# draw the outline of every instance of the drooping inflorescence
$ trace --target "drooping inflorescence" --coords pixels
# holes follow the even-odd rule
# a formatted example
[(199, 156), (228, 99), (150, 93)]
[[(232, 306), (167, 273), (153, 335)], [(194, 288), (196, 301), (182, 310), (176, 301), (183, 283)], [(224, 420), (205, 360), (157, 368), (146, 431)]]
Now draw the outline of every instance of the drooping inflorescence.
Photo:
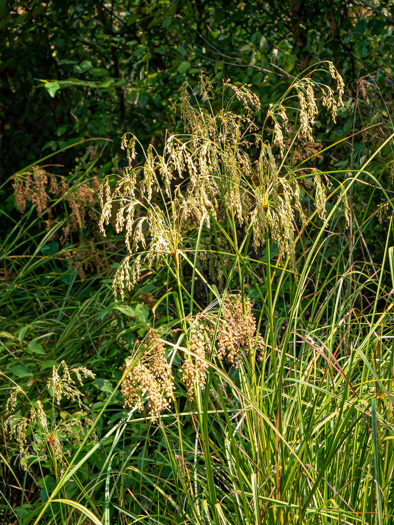
[[(98, 197), (100, 184), (96, 175), (87, 181), (71, 184), (66, 176), (55, 175), (38, 166), (33, 166), (30, 170), (13, 176), (13, 187), (17, 207), (21, 213), (25, 213), (28, 203), (32, 204), (40, 218), (44, 220), (45, 226), (48, 231), (54, 229), (50, 241), (58, 240), (63, 249), (62, 253), (70, 268), (74, 268), (78, 272), (80, 277), (84, 281), (86, 271), (96, 269), (98, 273), (106, 267), (106, 259), (96, 245), (96, 241), (102, 240), (102, 236), (97, 226), (97, 212), (94, 207), (99, 203)], [(57, 207), (61, 204), (68, 208), (63, 226), (59, 230), (55, 229), (56, 223)], [(89, 237), (85, 236), (89, 225), (89, 217), (93, 226), (92, 231), (93, 235)], [(75, 233), (78, 233), (79, 242), (77, 244)], [(71, 246), (69, 240), (73, 240)]]
[[(18, 397), (27, 395), (17, 384), (12, 390), (5, 410), (9, 416), (5, 421), (5, 428), (8, 432), (10, 437), (14, 439), (18, 448), (22, 468), (27, 469), (29, 455), (33, 453), (44, 460), (51, 456), (60, 467), (61, 476), (67, 464), (64, 449), (64, 444), (79, 445), (93, 423), (84, 408), (72, 413), (63, 411), (60, 418), (54, 417), (55, 403), (59, 405), (64, 398), (71, 402), (77, 402), (80, 408), (83, 394), (79, 388), (83, 385), (84, 378), (94, 378), (95, 374), (85, 367), (69, 368), (63, 360), (58, 367), (53, 367), (52, 375), (46, 384), (54, 403), (51, 410), (45, 410), (42, 400), (37, 400), (29, 405), (28, 415), (23, 415), (24, 411), (23, 407), (18, 411)], [(97, 438), (95, 431), (91, 435), (93, 442)]]
[[(186, 134), (168, 136), (161, 154), (150, 145), (144, 153), (145, 159), (143, 164), (137, 162), (138, 138), (133, 135), (125, 135), (121, 144), (127, 154), (128, 164), (115, 187), (111, 188), (108, 179), (102, 184), (100, 196), (102, 207), (100, 227), (105, 236), (105, 228), (113, 218), (117, 233), (124, 232), (127, 255), (117, 271), (114, 281), (114, 294), (123, 298), (126, 288), (132, 288), (140, 278), (142, 265), (157, 269), (166, 257), (174, 257), (182, 246), (185, 231), (190, 227), (200, 223), (203, 217), (207, 228), (211, 227), (212, 220), (233, 220), (239, 229), (252, 229), (254, 246), (256, 250), (265, 243), (268, 234), (279, 247), (281, 255), (289, 257), (291, 265), (295, 265), (295, 234), (297, 216), (305, 223), (306, 216), (301, 203), (303, 177), (295, 176), (289, 163), (286, 134), (291, 130), (294, 136), (307, 141), (313, 141), (313, 130), (319, 111), (318, 100), (320, 92), (323, 105), (329, 110), (333, 118), (342, 102), (344, 88), (343, 79), (331, 63), (328, 70), (336, 85), (337, 96), (330, 86), (314, 82), (310, 75), (295, 81), (278, 103), (269, 107), (266, 120), (273, 120), (272, 141), (266, 140), (258, 130), (255, 117), (261, 109), (259, 98), (246, 86), (234, 86), (228, 81), (225, 85), (243, 110), (236, 112), (227, 107), (215, 112), (201, 104), (193, 106), (187, 85), (182, 88), (181, 114)], [(320, 217), (324, 216), (327, 185), (317, 172), (310, 171), (307, 176), (313, 180), (316, 188), (316, 202)], [(213, 90), (209, 80), (201, 78), (200, 89), (203, 101), (210, 100)], [(298, 107), (291, 109), (285, 105), (295, 91)], [(298, 128), (289, 125), (289, 118), (298, 111)]]
[(165, 352), (165, 347), (163, 342), (155, 331), (151, 330), (141, 346), (142, 354), (137, 363), (133, 365), (123, 381), (121, 389), (124, 401), (125, 407), (137, 407), (141, 412), (144, 408), (144, 402), (147, 401), (148, 405), (148, 410), (153, 422), (157, 421), (160, 417), (162, 411), (169, 408), (173, 397), (174, 385), (171, 367), (166, 359)]

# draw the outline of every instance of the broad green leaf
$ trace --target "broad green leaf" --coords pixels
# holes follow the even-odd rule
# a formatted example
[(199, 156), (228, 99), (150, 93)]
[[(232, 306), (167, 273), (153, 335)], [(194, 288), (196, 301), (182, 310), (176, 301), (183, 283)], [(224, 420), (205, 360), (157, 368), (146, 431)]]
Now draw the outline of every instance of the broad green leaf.
[(44, 255), (51, 255), (58, 252), (60, 248), (59, 244), (57, 241), (53, 241), (44, 245), (41, 250)]
[(69, 65), (75, 65), (77, 62), (74, 60), (62, 59), (64, 60), (60, 60), (57, 64), (58, 66)]
[(45, 355), (46, 353), (46, 352), (41, 344), (37, 343), (37, 342), (35, 339), (28, 344), (27, 349), (31, 352), (36, 353), (34, 354)]
[(130, 317), (134, 317), (136, 316), (136, 312), (135, 309), (129, 306), (125, 305), (117, 305), (113, 308), (115, 309), (126, 315)]
[(135, 314), (136, 319), (142, 323), (146, 323), (148, 319), (149, 315), (149, 308), (144, 304), (138, 304), (135, 309)]
[(28, 330), (31, 328), (30, 325), (27, 325), (21, 329), (18, 334), (18, 338), (20, 342), (24, 342), (23, 341)]
[(41, 370), (45, 370), (53, 367), (58, 365), (58, 362), (53, 360), (46, 360), (41, 362), (40, 367)]
[(85, 60), (80, 63), (82, 64), (76, 65), (74, 66), (74, 70), (75, 72), (80, 74), (85, 72), (92, 68), (92, 64), (90, 61), (86, 60)]
[(187, 71), (190, 67), (190, 62), (186, 61), (182, 61), (179, 65), (177, 69), (180, 74), (181, 72), (181, 74)]
[(110, 382), (106, 379), (102, 378), (96, 378), (93, 382), (97, 388), (101, 391), (108, 393), (112, 393), (114, 389)]
[(20, 364), (17, 365), (9, 369), (9, 372), (18, 377), (19, 378), (23, 378), (27, 377), (32, 376), (32, 372), (31, 372), (24, 366)]
[(61, 87), (59, 83), (57, 82), (46, 82), (44, 86), (52, 98), (54, 98), (56, 93), (60, 88)]

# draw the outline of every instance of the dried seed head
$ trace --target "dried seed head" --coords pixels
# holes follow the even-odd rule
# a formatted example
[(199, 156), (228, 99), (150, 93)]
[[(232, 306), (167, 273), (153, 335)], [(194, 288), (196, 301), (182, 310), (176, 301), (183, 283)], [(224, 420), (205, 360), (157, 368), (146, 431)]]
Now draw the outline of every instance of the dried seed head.
[(153, 192), (156, 187), (155, 160), (153, 154), (153, 146), (149, 144), (146, 154), (146, 161), (144, 167), (144, 177), (142, 183), (142, 190), (146, 195), (146, 200), (151, 201)]
[(197, 388), (203, 389), (205, 385), (206, 381), (209, 364), (208, 360), (210, 351), (210, 346), (209, 333), (202, 316), (197, 316), (196, 320), (191, 326), (188, 339), (188, 346), (193, 355), (187, 355), (181, 370), (182, 372), (182, 379), (185, 383), (189, 399), (194, 399), (194, 389)]
[(283, 158), (284, 152), (284, 139), (281, 127), (277, 120), (276, 122), (275, 120), (274, 129), (274, 145), (277, 145), (280, 149), (281, 155)]
[(22, 389), (22, 388), (17, 385), (11, 389), (11, 392), (7, 400), (6, 404), (5, 413), (9, 414), (15, 411), (17, 405), (18, 397), (20, 393), (24, 393)]
[(200, 77), (200, 81), (199, 86), (202, 99), (203, 102), (206, 102), (213, 93), (214, 92), (213, 87), (208, 76), (201, 74)]
[(331, 113), (331, 117), (334, 123), (336, 122), (336, 118), (338, 107), (337, 101), (336, 101), (333, 90), (329, 87), (327, 85), (325, 89), (322, 88), (323, 95), (322, 98), (322, 103)]
[(298, 91), (299, 106), (300, 106), (299, 110), (300, 130), (300, 135), (308, 140), (313, 141), (312, 130), (312, 124), (309, 113), (308, 109), (308, 105), (304, 95), (302, 91)]
[(5, 431), (9, 433), (10, 438), (14, 438), (18, 447), (20, 455), (20, 462), (23, 469), (26, 470), (27, 468), (27, 458), (29, 453), (27, 443), (27, 436), (29, 424), (28, 418), (23, 417), (11, 416), (4, 422)]
[(40, 400), (38, 400), (32, 407), (30, 412), (31, 416), (31, 422), (35, 424), (40, 424), (42, 428), (44, 431), (48, 431), (48, 420), (42, 404)]
[(53, 366), (52, 377), (48, 380), (47, 387), (52, 392), (57, 403), (60, 403), (61, 399), (64, 397), (71, 401), (77, 401), (79, 405), (81, 405), (82, 393), (77, 387), (77, 382), (73, 379), (71, 374), (74, 374), (80, 385), (83, 385), (82, 377), (87, 378), (94, 378), (95, 374), (85, 367), (71, 368), (68, 367), (64, 360), (63, 360), (58, 367)]
[(146, 395), (148, 402), (148, 411), (153, 423), (159, 420), (162, 412), (170, 408), (173, 397), (174, 389), (173, 377), (170, 364), (166, 361), (164, 344), (156, 332), (151, 329), (142, 345), (142, 356), (135, 366), (133, 366), (125, 378), (122, 384), (121, 389), (124, 401), (126, 407), (137, 407), (141, 412), (144, 408), (144, 399)]
[(21, 214), (25, 213), (27, 201), (25, 190), (25, 188), (23, 182), (17, 180), (17, 181), (13, 183), (14, 193), (16, 201), (17, 206)]
[(21, 213), (24, 213), (27, 201), (31, 202), (36, 208), (38, 215), (41, 216), (48, 210), (48, 200), (49, 198), (46, 189), (48, 181), (48, 174), (42, 169), (37, 166), (33, 166), (32, 171), (24, 173), (22, 176), (18, 176), (13, 184), (17, 205)]
[[(125, 258), (121, 263), (119, 267), (116, 271), (113, 282), (113, 288), (114, 294), (116, 299), (120, 298), (123, 302), (125, 295), (125, 289), (130, 290), (133, 288), (140, 279), (141, 275), (141, 261), (142, 255), (140, 254), (133, 260), (131, 255)], [(133, 264), (130, 267), (130, 261)]]
[(222, 313), (217, 332), (217, 357), (222, 360), (226, 357), (231, 364), (238, 368), (241, 364), (243, 355), (249, 355), (249, 350), (256, 347), (260, 349), (264, 349), (264, 342), (261, 336), (256, 334), (256, 321), (252, 313), (252, 303), (246, 298), (244, 302), (239, 294), (234, 296), (228, 296), (223, 302)]
[(282, 119), (285, 125), (286, 124), (288, 123), (288, 117), (284, 106), (281, 104), (278, 109), (278, 113)]
[(340, 74), (333, 64), (330, 61), (329, 66), (329, 71), (331, 76), (335, 81), (336, 79), (336, 86), (338, 93), (338, 100), (337, 104), (338, 106), (342, 106), (343, 105), (344, 83), (342, 76)]
[(127, 156), (129, 162), (129, 166), (131, 166), (132, 162), (136, 157), (136, 137), (132, 135), (130, 139), (128, 139), (128, 134), (125, 134), (122, 138), (121, 145), (121, 149), (126, 150)]
[(318, 112), (318, 108), (317, 108), (315, 96), (313, 87), (311, 83), (308, 83), (306, 91), (307, 107), (308, 114), (311, 125), (312, 126), (314, 125), (315, 121), (315, 117), (317, 116)]
[(322, 182), (321, 175), (317, 172), (315, 172), (314, 178), (315, 186), (316, 184), (316, 189), (315, 204), (317, 212), (320, 218), (324, 220), (326, 217), (326, 203), (327, 199), (326, 194), (326, 189)]
[(111, 192), (108, 178), (103, 183), (100, 188), (99, 197), (102, 209), (101, 215), (99, 223), (100, 230), (105, 238), (106, 235), (105, 226), (108, 226), (111, 218), (112, 207), (112, 203)]
[(250, 91), (250, 85), (245, 85), (238, 87), (229, 82), (225, 84), (225, 85), (230, 87), (235, 94), (236, 98), (241, 102), (247, 111), (250, 116), (258, 112), (261, 108), (261, 104), (259, 99), (257, 95)]

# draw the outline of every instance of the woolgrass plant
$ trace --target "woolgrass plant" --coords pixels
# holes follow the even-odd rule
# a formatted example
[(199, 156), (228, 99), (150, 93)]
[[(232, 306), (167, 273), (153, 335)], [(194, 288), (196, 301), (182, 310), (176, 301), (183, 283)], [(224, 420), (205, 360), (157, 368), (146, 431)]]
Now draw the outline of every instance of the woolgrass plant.
[[(311, 141), (320, 110), (334, 119), (343, 97), (344, 83), (332, 64), (326, 64), (295, 80), (280, 100), (268, 109), (262, 130), (255, 124), (263, 109), (249, 87), (226, 84), (221, 108), (217, 108), (208, 79), (202, 79), (198, 92), (192, 94), (186, 85), (183, 90), (182, 111), (186, 134), (167, 137), (161, 154), (150, 145), (145, 152), (134, 135), (123, 138), (128, 164), (119, 180), (109, 177), (102, 185), (101, 231), (110, 236), (110, 225), (123, 236), (126, 255), (116, 270), (112, 289), (126, 318), (136, 319), (135, 296), (150, 283), (156, 292), (151, 308), (151, 324), (131, 346), (119, 382), (99, 407), (93, 423), (86, 428), (78, 450), (70, 457), (47, 500), (35, 506), (25, 523), (109, 523), (244, 524), (327, 524), (390, 523), (394, 517), (391, 479), (394, 466), (392, 417), (393, 413), (393, 342), (392, 295), (394, 275), (394, 253), (390, 247), (392, 231), (392, 204), (378, 177), (368, 169), (371, 163), (394, 137), (388, 136), (359, 170), (319, 171), (314, 162), (321, 149), (297, 162), (298, 141)], [(365, 250), (363, 232), (374, 225), (377, 213), (367, 207), (362, 223), (356, 222), (349, 206), (351, 190), (358, 181), (370, 184), (384, 196), (388, 224), (383, 261), (353, 260), (359, 246)], [(90, 482), (80, 490), (72, 490), (87, 467), (91, 471)], [(327, 68), (327, 85), (313, 80)], [(99, 452), (103, 456), (100, 464), (90, 463)], [(137, 148), (141, 149), (143, 164), (138, 161)], [(121, 392), (123, 411), (116, 402)], [(90, 440), (96, 431), (99, 435), (97, 443)]]
[[(115, 205), (115, 228), (117, 233), (125, 231), (125, 241), (129, 254), (123, 261), (115, 275), (114, 290), (123, 300), (125, 286), (131, 289), (139, 279), (143, 262), (150, 268), (173, 256), (177, 272), (183, 245), (191, 237), (185, 232), (199, 224), (210, 228), (211, 222), (219, 223), (228, 220), (230, 230), (222, 235), (236, 245), (236, 227), (252, 239), (255, 250), (265, 244), (267, 232), (295, 269), (295, 220), (297, 212), (305, 223), (306, 219), (301, 203), (301, 185), (307, 177), (291, 168), (290, 147), (285, 156), (284, 134), (288, 125), (287, 105), (295, 98), (298, 102), (296, 117), (300, 124), (291, 141), (293, 146), (299, 137), (312, 140), (312, 131), (318, 111), (316, 96), (321, 95), (323, 105), (329, 110), (334, 121), (338, 106), (342, 104), (344, 84), (337, 70), (330, 63), (329, 70), (339, 92), (336, 98), (330, 86), (316, 84), (312, 79), (312, 72), (291, 85), (279, 102), (269, 108), (266, 119), (274, 123), (272, 144), (265, 139), (264, 128), (259, 134), (253, 118), (261, 109), (259, 99), (245, 86), (237, 87), (228, 82), (223, 88), (234, 93), (229, 105), (214, 113), (209, 96), (212, 90), (209, 80), (202, 77), (200, 83), (201, 103), (208, 102), (208, 107), (192, 105), (187, 85), (183, 85), (181, 113), (187, 135), (172, 135), (166, 140), (162, 154), (157, 153), (151, 144), (144, 153), (145, 161), (142, 166), (133, 164), (137, 154), (137, 137), (124, 135), (122, 146), (127, 152), (128, 166), (112, 192), (108, 178), (101, 192), (102, 212), (100, 226), (105, 236), (105, 225), (109, 225)], [(312, 169), (308, 174), (314, 185), (316, 210), (321, 217), (325, 215), (326, 187), (319, 172)], [(237, 114), (231, 110), (231, 101), (235, 98), (245, 111)], [(279, 160), (275, 158), (272, 148), (276, 145), (280, 153)]]

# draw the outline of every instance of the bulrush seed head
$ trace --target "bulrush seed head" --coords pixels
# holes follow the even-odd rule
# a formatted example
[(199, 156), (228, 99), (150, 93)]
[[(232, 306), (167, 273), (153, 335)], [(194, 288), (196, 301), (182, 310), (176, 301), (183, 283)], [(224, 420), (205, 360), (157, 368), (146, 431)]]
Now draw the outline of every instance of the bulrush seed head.
[(182, 367), (182, 379), (185, 383), (189, 399), (194, 399), (194, 390), (195, 386), (203, 389), (206, 383), (207, 371), (209, 367), (209, 360), (211, 346), (210, 333), (202, 315), (198, 315), (190, 328), (188, 340), (188, 348), (193, 355), (186, 355), (184, 363)]
[(256, 321), (252, 313), (252, 304), (247, 298), (243, 304), (241, 295), (227, 296), (222, 305), (222, 315), (219, 320), (219, 324), (217, 332), (217, 356), (221, 361), (225, 358), (238, 369), (241, 364), (243, 355), (248, 355), (250, 349), (256, 348), (260, 350), (264, 350), (264, 341), (260, 334), (256, 335)]
[[(103, 234), (114, 212), (117, 233), (124, 232), (128, 256), (115, 275), (114, 292), (123, 299), (125, 288), (132, 288), (140, 276), (141, 265), (156, 269), (165, 262), (171, 264), (188, 241), (183, 232), (199, 224), (205, 215), (204, 224), (209, 229), (214, 219), (223, 222), (228, 216), (240, 230), (252, 227), (254, 248), (259, 250), (268, 234), (280, 249), (280, 255), (287, 256), (294, 268), (296, 220), (301, 217), (304, 224), (306, 218), (301, 205), (302, 192), (299, 184), (303, 177), (296, 176), (286, 163), (288, 154), (285, 136), (290, 132), (304, 140), (313, 141), (313, 130), (319, 111), (319, 96), (334, 118), (338, 107), (342, 102), (344, 84), (335, 67), (330, 63), (329, 74), (336, 83), (337, 96), (331, 87), (313, 81), (310, 75), (296, 81), (278, 103), (269, 107), (267, 116), (273, 120), (272, 145), (259, 134), (254, 120), (261, 107), (258, 97), (246, 86), (235, 86), (228, 82), (224, 86), (233, 93), (232, 100), (243, 108), (237, 113), (226, 108), (213, 113), (201, 104), (196, 107), (191, 103), (188, 86), (184, 85), (181, 91), (181, 115), (187, 135), (167, 137), (162, 153), (157, 152), (152, 145), (147, 148), (143, 165), (136, 162), (137, 138), (133, 135), (125, 135), (121, 143), (127, 154), (128, 165), (112, 190), (107, 179), (102, 186), (100, 196), (102, 204), (100, 227)], [(289, 116), (296, 112), (285, 104), (290, 100), (295, 89), (298, 102), (298, 130), (289, 125)], [(322, 217), (324, 185), (315, 178), (316, 204)], [(201, 77), (200, 92), (204, 100), (208, 100), (213, 90), (208, 80)]]
[[(190, 320), (190, 327), (186, 334), (186, 350), (183, 363), (179, 370), (183, 382), (184, 382), (189, 400), (193, 400), (197, 391), (205, 389), (209, 368), (212, 362), (224, 363), (238, 369), (245, 358), (256, 351), (262, 354), (266, 347), (263, 338), (257, 331), (257, 323), (252, 311), (252, 304), (249, 299), (244, 298), (239, 294), (227, 296), (223, 301), (220, 315), (216, 314), (200, 313)], [(130, 367), (121, 386), (125, 407), (134, 408), (140, 411), (146, 410), (153, 422), (159, 422), (163, 411), (170, 409), (175, 389), (173, 374), (165, 355), (165, 343), (154, 330), (150, 330), (144, 342), (140, 347), (141, 355), (136, 361), (136, 356), (130, 356), (126, 362), (126, 366)]]
[(185, 383), (189, 399), (194, 398), (196, 388), (203, 389), (206, 383), (211, 357), (221, 362), (225, 361), (236, 368), (240, 367), (244, 357), (248, 356), (251, 351), (256, 350), (263, 351), (265, 347), (263, 338), (257, 331), (257, 326), (255, 318), (252, 313), (252, 303), (246, 298), (243, 302), (241, 294), (227, 296), (223, 301), (221, 315), (216, 318), (202, 314), (198, 314), (192, 324), (188, 333), (188, 349), (194, 355), (186, 354), (184, 363), (181, 369), (183, 382)]
[[(171, 367), (167, 362), (165, 355), (165, 347), (163, 342), (155, 331), (151, 330), (148, 334), (144, 342), (141, 346), (142, 354), (140, 359), (131, 369), (124, 380), (121, 387), (125, 407), (137, 407), (141, 412), (144, 408), (145, 397), (148, 403), (148, 412), (154, 422), (158, 421), (162, 412), (170, 408), (174, 390), (174, 385)], [(129, 360), (133, 360), (130, 356)]]

